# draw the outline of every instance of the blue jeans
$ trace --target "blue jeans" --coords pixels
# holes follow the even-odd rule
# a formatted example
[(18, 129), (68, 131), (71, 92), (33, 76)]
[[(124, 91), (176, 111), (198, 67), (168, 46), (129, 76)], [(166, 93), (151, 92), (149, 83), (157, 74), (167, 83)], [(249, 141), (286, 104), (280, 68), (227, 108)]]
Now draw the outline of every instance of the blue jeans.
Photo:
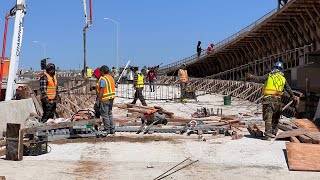
[(105, 126), (105, 131), (109, 134), (114, 134), (115, 132), (115, 126), (113, 120), (112, 112), (113, 102), (115, 100), (111, 99), (106, 101), (100, 102), (100, 110), (101, 116), (103, 120), (104, 128)]

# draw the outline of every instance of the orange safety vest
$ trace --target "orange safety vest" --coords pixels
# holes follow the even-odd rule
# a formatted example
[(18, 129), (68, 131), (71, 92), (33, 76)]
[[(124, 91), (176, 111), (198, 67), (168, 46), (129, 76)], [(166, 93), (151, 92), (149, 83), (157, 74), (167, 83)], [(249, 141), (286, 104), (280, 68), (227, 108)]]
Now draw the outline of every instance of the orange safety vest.
[(46, 93), (47, 96), (49, 100), (55, 99), (57, 90), (57, 85), (58, 85), (56, 76), (55, 75), (52, 79), (52, 76), (51, 76), (46, 72), (43, 73), (47, 76), (48, 82)]
[(106, 83), (106, 87), (104, 89), (103, 98), (102, 96), (102, 101), (106, 101), (110, 99), (114, 99), (116, 95), (115, 88), (115, 82), (112, 76), (108, 74), (104, 75), (106, 76), (101, 76), (97, 84), (97, 91), (99, 95), (100, 89), (100, 84), (101, 80), (105, 81)]
[(188, 77), (187, 70), (180, 69), (179, 71), (180, 75), (180, 81), (186, 83), (184, 82), (188, 82)]
[(150, 115), (151, 115), (157, 112), (159, 110), (157, 109), (152, 109), (148, 110), (146, 114), (145, 115), (147, 119)]

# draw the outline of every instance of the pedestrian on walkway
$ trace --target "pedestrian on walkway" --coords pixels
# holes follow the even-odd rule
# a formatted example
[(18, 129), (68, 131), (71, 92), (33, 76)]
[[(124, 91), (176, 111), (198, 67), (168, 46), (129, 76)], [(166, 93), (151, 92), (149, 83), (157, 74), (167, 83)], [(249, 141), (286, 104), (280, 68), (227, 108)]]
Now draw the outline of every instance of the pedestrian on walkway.
[(150, 69), (147, 75), (147, 79), (149, 82), (150, 90), (151, 92), (155, 92), (155, 86), (154, 84), (157, 78), (155, 71), (155, 68), (153, 67), (151, 68)]
[(61, 102), (59, 95), (58, 88), (58, 82), (55, 73), (55, 65), (51, 63), (49, 63), (46, 67), (46, 69), (42, 76), (40, 77), (40, 81), (41, 99), (43, 110), (44, 112), (41, 120), (44, 124), (48, 119), (52, 119), (54, 116), (55, 111), (57, 102)]
[(201, 46), (201, 41), (198, 41), (197, 48), (197, 57), (199, 58), (201, 54), (202, 49)]
[(137, 100), (139, 99), (141, 102), (143, 106), (147, 106), (147, 105), (142, 92), (144, 88), (144, 75), (140, 72), (138, 72), (138, 68), (134, 68), (134, 78), (133, 83), (135, 90), (134, 99), (132, 103), (132, 104), (136, 104)]
[(113, 120), (112, 110), (115, 97), (116, 97), (115, 86), (115, 82), (113, 78), (109, 73), (109, 67), (105, 65), (102, 65), (100, 69), (101, 76), (99, 80), (97, 85), (98, 97), (100, 104), (100, 111), (104, 126), (104, 131), (106, 132), (107, 136), (114, 136), (115, 134), (115, 126)]
[(281, 96), (283, 95), (283, 91), (286, 90), (289, 94), (291, 98), (296, 99), (289, 85), (284, 76), (283, 71), (284, 66), (282, 62), (276, 62), (273, 67), (273, 69), (270, 73), (263, 76), (255, 76), (251, 74), (247, 73), (245, 78), (251, 80), (258, 82), (264, 82), (263, 95), (264, 95), (263, 100), (263, 119), (265, 122), (265, 131), (264, 136), (265, 134), (264, 140), (270, 140), (277, 135), (279, 119), (282, 112), (281, 103)]

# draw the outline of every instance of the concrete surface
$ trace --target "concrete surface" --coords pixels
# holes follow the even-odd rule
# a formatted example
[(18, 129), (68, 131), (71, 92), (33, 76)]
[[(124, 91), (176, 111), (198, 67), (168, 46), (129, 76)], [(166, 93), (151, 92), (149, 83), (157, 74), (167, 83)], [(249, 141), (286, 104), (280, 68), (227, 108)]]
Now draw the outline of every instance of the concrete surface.
[(9, 123), (17, 123), (21, 124), (22, 127), (24, 127), (24, 123), (26, 119), (32, 112), (36, 113), (36, 111), (35, 107), (31, 98), (27, 99), (19, 100), (6, 101), (0, 102), (0, 137), (3, 137), (3, 133), (6, 129), (6, 124)]
[[(284, 152), (285, 146), (285, 141), (264, 141), (247, 137), (237, 140), (233, 140), (229, 137), (217, 137), (206, 135), (207, 141), (199, 141), (196, 135), (190, 135), (192, 136), (168, 134), (140, 135), (125, 133), (117, 133), (116, 139), (121, 137), (140, 138), (149, 138), (145, 142), (122, 139), (112, 140), (105, 138), (93, 143), (89, 140), (85, 139), (68, 144), (51, 144), (52, 150), (49, 154), (33, 157), (24, 157), (23, 162), (15, 162), (0, 160), (0, 175), (5, 175), (9, 180), (20, 179), (30, 179), (34, 180), (41, 179), (57, 179), (58, 176), (60, 180), (69, 179), (99, 179), (148, 180), (153, 179), (188, 157), (194, 160), (200, 161), (166, 178), (167, 179), (231, 179), (250, 180), (281, 179), (299, 180), (301, 179), (312, 180), (320, 179), (320, 173), (316, 172), (300, 172), (288, 170)], [(165, 140), (159, 139), (164, 136)], [(245, 131), (244, 135), (249, 135)]]

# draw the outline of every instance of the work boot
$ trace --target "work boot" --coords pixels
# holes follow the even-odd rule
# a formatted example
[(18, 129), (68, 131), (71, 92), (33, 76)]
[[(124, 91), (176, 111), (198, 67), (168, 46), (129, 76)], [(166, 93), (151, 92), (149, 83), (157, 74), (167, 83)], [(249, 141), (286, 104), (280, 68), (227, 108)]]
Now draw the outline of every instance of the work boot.
[(274, 128), (272, 129), (272, 133), (275, 137), (277, 135), (278, 129), (279, 128)]
[(271, 141), (272, 138), (275, 138), (275, 134), (274, 136), (273, 134), (269, 132), (265, 132), (264, 134), (265, 136), (261, 139)]

